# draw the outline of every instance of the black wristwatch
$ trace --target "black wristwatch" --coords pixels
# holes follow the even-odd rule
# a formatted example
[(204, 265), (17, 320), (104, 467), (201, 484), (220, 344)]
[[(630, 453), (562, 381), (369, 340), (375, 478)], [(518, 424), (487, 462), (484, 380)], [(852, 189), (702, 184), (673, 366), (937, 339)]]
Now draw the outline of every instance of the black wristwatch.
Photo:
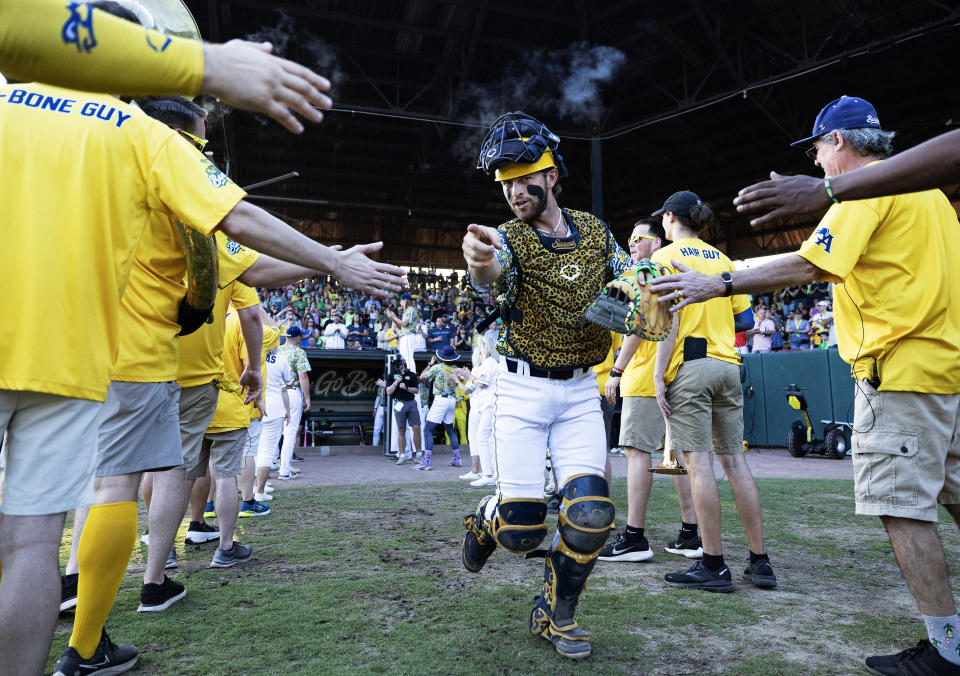
[(725, 285), (723, 296), (726, 297), (732, 296), (733, 288), (732, 276), (730, 272), (724, 270), (720, 275)]

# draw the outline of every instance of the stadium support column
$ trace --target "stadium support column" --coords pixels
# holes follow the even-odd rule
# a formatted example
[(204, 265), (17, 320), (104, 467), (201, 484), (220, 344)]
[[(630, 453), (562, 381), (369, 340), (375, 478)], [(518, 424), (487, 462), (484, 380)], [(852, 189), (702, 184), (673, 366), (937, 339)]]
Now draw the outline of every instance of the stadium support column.
[(591, 141), (591, 179), (592, 201), (592, 213), (598, 218), (603, 219), (603, 199), (602, 154), (602, 140), (594, 137)]

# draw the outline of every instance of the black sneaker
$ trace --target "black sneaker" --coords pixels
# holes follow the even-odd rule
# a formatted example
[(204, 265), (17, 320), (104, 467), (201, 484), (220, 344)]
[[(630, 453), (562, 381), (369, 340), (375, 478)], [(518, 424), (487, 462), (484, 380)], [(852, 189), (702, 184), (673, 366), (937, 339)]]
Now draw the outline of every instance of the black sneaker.
[(551, 497), (547, 501), (547, 505), (548, 513), (553, 514), (559, 513), (559, 509), (562, 503), (562, 497), (557, 493), (553, 493)]
[(140, 594), (140, 603), (137, 612), (159, 612), (167, 609), (173, 604), (186, 596), (184, 585), (165, 576), (162, 584), (148, 583), (143, 585)]
[(777, 585), (777, 580), (769, 560), (764, 559), (754, 563), (749, 563), (743, 575), (746, 582), (750, 582), (755, 586), (761, 588), (775, 588)]
[(638, 542), (633, 542), (627, 538), (626, 531), (620, 532), (614, 542), (606, 545), (601, 551), (598, 558), (604, 561), (636, 562), (645, 561), (651, 559), (654, 555), (645, 536), (642, 536)]
[(292, 461), (297, 462), (301, 462), (305, 459), (294, 453), (292, 455)]
[(77, 596), (78, 574), (70, 574), (61, 577), (61, 600), (59, 608), (60, 612), (70, 609), (75, 608), (77, 604)]
[(212, 526), (204, 522), (191, 521), (189, 527), (185, 540), (185, 544), (201, 544), (210, 541), (219, 539), (219, 528), (216, 526)]
[(703, 555), (702, 542), (699, 535), (695, 535), (689, 538), (684, 538), (681, 532), (675, 540), (665, 545), (664, 550), (671, 554), (683, 556), (689, 559), (701, 559)]
[(698, 561), (685, 572), (667, 573), (664, 578), (670, 586), (683, 588), (700, 589), (713, 592), (734, 592), (734, 586), (728, 566), (723, 565), (717, 572), (707, 568), (702, 561)]
[(83, 676), (87, 674), (117, 674), (125, 672), (133, 668), (138, 660), (138, 651), (134, 646), (127, 644), (114, 644), (109, 638), (104, 630), (94, 655), (87, 659), (81, 658), (74, 648), (68, 646), (63, 652), (56, 665), (53, 676)]
[(939, 676), (953, 676), (960, 675), (960, 665), (954, 664), (943, 658), (929, 640), (925, 639), (918, 642), (917, 646), (892, 655), (866, 657), (866, 667), (870, 673), (882, 676), (904, 674), (909, 674)]

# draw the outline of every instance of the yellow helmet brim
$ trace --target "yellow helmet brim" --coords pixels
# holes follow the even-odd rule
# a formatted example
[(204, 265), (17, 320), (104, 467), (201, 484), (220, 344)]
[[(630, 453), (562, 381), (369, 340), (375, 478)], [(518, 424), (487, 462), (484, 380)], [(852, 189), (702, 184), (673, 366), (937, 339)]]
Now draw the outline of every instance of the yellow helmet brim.
[(543, 153), (538, 161), (534, 163), (523, 164), (513, 163), (508, 163), (500, 167), (495, 170), (495, 180), (498, 181), (510, 180), (522, 176), (538, 172), (553, 167), (557, 167), (552, 152), (548, 151)]

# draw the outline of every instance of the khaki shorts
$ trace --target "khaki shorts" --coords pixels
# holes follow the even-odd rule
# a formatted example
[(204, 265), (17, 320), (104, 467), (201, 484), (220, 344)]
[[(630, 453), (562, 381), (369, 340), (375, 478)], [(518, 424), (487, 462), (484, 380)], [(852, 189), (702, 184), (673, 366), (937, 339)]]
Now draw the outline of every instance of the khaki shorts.
[(186, 479), (196, 479), (206, 476), (208, 464), (213, 464), (213, 480), (225, 479), (239, 475), (242, 469), (245, 441), (247, 437), (247, 428), (239, 429), (205, 435), (195, 464), (188, 464), (186, 468)]
[(0, 438), (6, 433), (4, 444), (6, 467), (0, 492), (0, 514), (31, 516), (57, 514), (93, 504), (97, 438), (103, 406), (101, 402), (26, 391), (0, 390)]
[(106, 399), (99, 434), (99, 443), (96, 473), (98, 477), (123, 475), (143, 471), (161, 471), (183, 464), (179, 423), (179, 385), (175, 382), (148, 383), (112, 381)]
[(623, 400), (620, 431), (619, 445), (625, 447), (631, 447), (650, 453), (662, 448), (666, 428), (666, 424), (659, 406), (655, 397), (631, 396), (625, 396)]
[(181, 447), (183, 462), (187, 470), (197, 465), (205, 432), (213, 418), (218, 400), (218, 390), (215, 385), (211, 383), (181, 389), (179, 408)]
[(671, 408), (671, 414), (666, 423), (668, 428), (673, 449), (685, 452), (708, 452), (712, 450), (718, 454), (732, 454), (743, 453), (743, 403), (739, 365), (707, 357), (682, 363), (675, 378), (667, 388), (666, 395)]
[(852, 451), (855, 483), (856, 513), (880, 516), (892, 516), (932, 522), (938, 521), (937, 504), (960, 504), (960, 394), (938, 394), (892, 391), (879, 392), (863, 380), (857, 383)]

